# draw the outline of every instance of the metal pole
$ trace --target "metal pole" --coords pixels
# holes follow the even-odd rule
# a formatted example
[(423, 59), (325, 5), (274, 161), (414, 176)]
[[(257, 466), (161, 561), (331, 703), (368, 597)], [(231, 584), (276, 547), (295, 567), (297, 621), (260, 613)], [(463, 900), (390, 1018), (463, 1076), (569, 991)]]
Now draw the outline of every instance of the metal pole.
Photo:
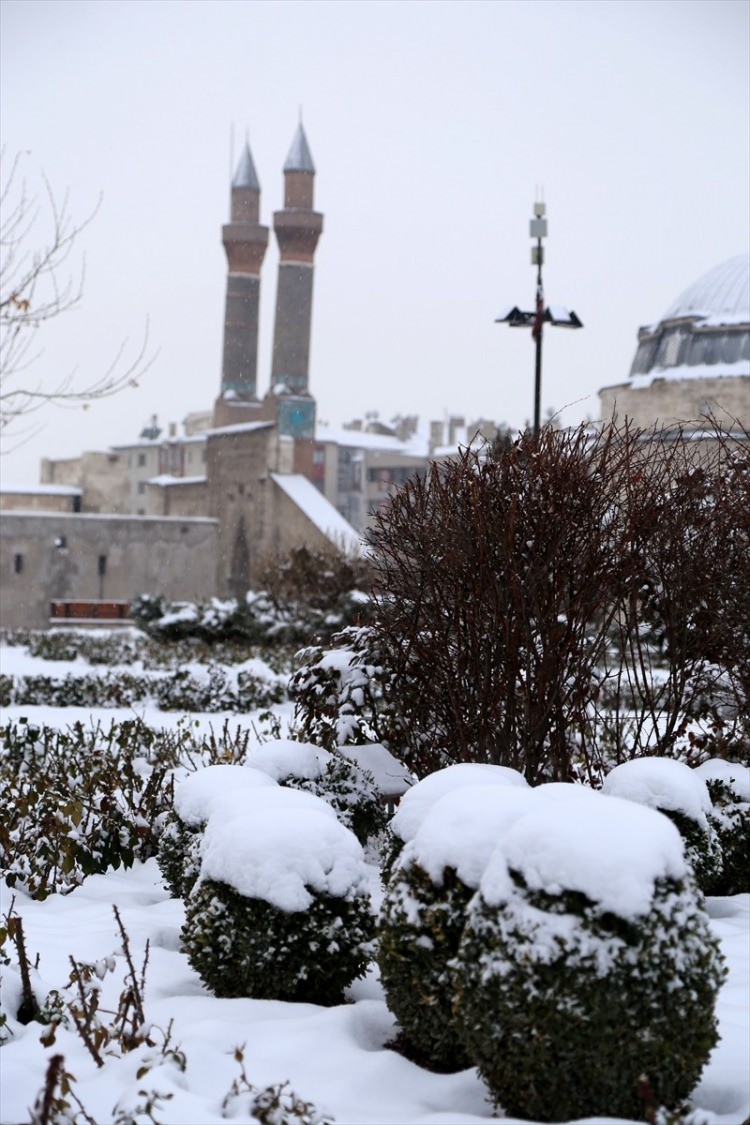
[(536, 331), (535, 372), (534, 424), (533, 428), (534, 438), (538, 437), (540, 428), (541, 406), (542, 343), (544, 299), (542, 279), (542, 269), (543, 253), (541, 236), (537, 240), (537, 257), (538, 269), (537, 273), (536, 316), (535, 325)]

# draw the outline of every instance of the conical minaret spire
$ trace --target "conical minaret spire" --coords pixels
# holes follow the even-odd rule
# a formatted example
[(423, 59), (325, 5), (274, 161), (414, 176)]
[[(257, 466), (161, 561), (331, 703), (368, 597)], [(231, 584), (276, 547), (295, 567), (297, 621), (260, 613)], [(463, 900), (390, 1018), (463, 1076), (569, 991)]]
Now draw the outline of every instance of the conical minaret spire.
[(323, 227), (323, 215), (313, 210), (313, 196), (315, 168), (303, 126), (300, 121), (284, 165), (284, 209), (274, 213), (274, 228), (280, 251), (272, 367), (272, 392), (279, 397), (279, 431), (297, 437), (312, 437), (314, 426), (314, 401), (310, 395), (308, 383), (314, 262), (315, 249)]
[(260, 187), (250, 148), (246, 141), (231, 187), (231, 205), (230, 222), (222, 227), (222, 239), (228, 263), (221, 392), (215, 411), (215, 424), (222, 425), (232, 420), (232, 408), (239, 404), (253, 405), (257, 403), (257, 361), (260, 287), (260, 271), (268, 241), (268, 229), (259, 223)]

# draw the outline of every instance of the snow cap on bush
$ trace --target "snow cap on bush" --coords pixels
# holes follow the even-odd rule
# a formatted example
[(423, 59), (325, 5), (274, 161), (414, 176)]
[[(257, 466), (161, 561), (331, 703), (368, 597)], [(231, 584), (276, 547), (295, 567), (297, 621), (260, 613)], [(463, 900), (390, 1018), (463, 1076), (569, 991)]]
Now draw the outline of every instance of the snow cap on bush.
[(750, 803), (750, 767), (737, 762), (730, 762), (723, 759), (710, 759), (695, 768), (694, 773), (698, 775), (705, 781), (720, 781), (727, 785), (736, 799), (741, 802)]
[(695, 822), (704, 830), (708, 828), (707, 815), (711, 810), (712, 804), (708, 790), (702, 777), (685, 764), (671, 759), (652, 757), (642, 757), (621, 764), (613, 769), (603, 781), (603, 792), (611, 796), (620, 797), (651, 808), (680, 814)]
[(435, 803), (445, 795), (459, 788), (483, 786), (514, 786), (528, 788), (528, 784), (519, 772), (512, 768), (482, 763), (459, 763), (434, 772), (425, 777), (405, 793), (393, 818), (390, 827), (396, 837), (405, 843), (413, 839), (426, 815)]
[(308, 807), (303, 807), (287, 792), (270, 807), (265, 807), (263, 791), (248, 801), (249, 816), (240, 818), (210, 818), (202, 842), (200, 881), (211, 880), (228, 885), (244, 897), (262, 900), (287, 913), (307, 910), (314, 900), (311, 892), (341, 898), (348, 898), (363, 891), (366, 878), (363, 851), (355, 836), (332, 816), (324, 802), (306, 793)]
[(508, 828), (533, 807), (533, 790), (512, 785), (492, 785), (461, 788), (443, 795), (427, 812), (413, 839), (406, 845), (398, 861), (399, 869), (415, 862), (427, 873), (434, 884), (441, 885), (446, 868), (454, 869), (459, 880), (469, 888), (476, 889), (491, 855)]
[(246, 761), (248, 766), (266, 773), (276, 781), (281, 781), (290, 776), (302, 779), (315, 780), (321, 776), (330, 757), (329, 752), (310, 743), (294, 741), (290, 739), (275, 739), (249, 751)]
[(492, 855), (480, 883), (481, 895), (489, 906), (498, 906), (515, 894), (511, 871), (521, 874), (528, 889), (558, 895), (568, 890), (583, 894), (602, 911), (631, 921), (649, 912), (657, 879), (684, 879), (687, 869), (681, 836), (670, 820), (641, 805), (591, 791), (591, 800), (586, 799), (585, 825), (579, 816), (577, 799), (569, 802), (541, 798), (540, 805), (519, 818), (506, 830), (500, 847)]
[(174, 799), (174, 808), (177, 815), (184, 825), (191, 828), (197, 828), (205, 824), (208, 819), (215, 801), (229, 793), (236, 793), (259, 788), (277, 788), (276, 782), (266, 773), (259, 770), (238, 765), (226, 764), (207, 766), (189, 775), (175, 786)]

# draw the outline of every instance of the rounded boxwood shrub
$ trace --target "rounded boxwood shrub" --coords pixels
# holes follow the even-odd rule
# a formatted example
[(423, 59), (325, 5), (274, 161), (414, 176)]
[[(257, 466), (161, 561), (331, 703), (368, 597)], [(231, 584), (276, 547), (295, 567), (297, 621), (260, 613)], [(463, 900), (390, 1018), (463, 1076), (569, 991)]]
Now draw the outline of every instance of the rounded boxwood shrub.
[(468, 1053), (476, 1064), (495, 1101), (508, 1114), (546, 1123), (602, 1115), (642, 1119), (645, 1110), (637, 1089), (645, 1075), (658, 1104), (672, 1109), (689, 1096), (718, 1037), (714, 1004), (724, 974), (723, 963), (675, 828), (666, 818), (636, 804), (592, 793), (589, 801), (544, 801), (510, 827), (490, 860), (469, 910), (456, 964), (456, 1017)]
[(528, 784), (521, 774), (512, 768), (484, 763), (458, 763), (428, 774), (405, 792), (388, 827), (382, 851), (381, 865), (383, 878), (387, 881), (404, 844), (413, 839), (431, 808), (445, 795), (466, 787), (492, 786), (528, 788)]
[(679, 761), (655, 757), (642, 757), (623, 763), (612, 770), (603, 781), (603, 793), (636, 802), (661, 812), (674, 822), (684, 841), (687, 859), (692, 868), (699, 888), (705, 893), (714, 893), (711, 888), (718, 884), (722, 876), (723, 860), (721, 844), (716, 829), (709, 816), (712, 810), (712, 801), (704, 779), (694, 770)]
[(362, 850), (358, 840), (312, 795), (281, 791), (268, 807), (263, 791), (248, 797), (248, 816), (229, 818), (219, 815), (210, 817), (203, 840), (200, 878), (187, 903), (182, 939), (191, 965), (216, 995), (332, 1004), (340, 1002), (345, 988), (366, 971), (372, 952), (373, 925)]
[(731, 895), (750, 892), (750, 768), (739, 763), (726, 761), (722, 759), (712, 759), (697, 767), (696, 771), (706, 782), (713, 806), (708, 818), (717, 834), (722, 853), (723, 864), (720, 876), (706, 887), (706, 893), (714, 895)]
[(233, 799), (250, 789), (277, 787), (273, 779), (260, 771), (230, 764), (205, 767), (190, 774), (175, 786), (173, 807), (169, 815), (159, 843), (157, 861), (164, 881), (172, 897), (183, 897), (189, 894), (198, 875), (200, 860), (200, 840), (211, 811), (218, 801), (228, 797)]
[(476, 890), (485, 865), (504, 829), (528, 807), (532, 790), (490, 786), (486, 788), (464, 788), (445, 794), (427, 813), (413, 840), (405, 845), (393, 871), (384, 896), (378, 926), (378, 961), (387, 1003), (402, 1028), (398, 1043), (404, 1054), (423, 1065), (442, 1072), (456, 1071), (471, 1065), (456, 1030), (453, 1015), (453, 963), (465, 923), (467, 904)]

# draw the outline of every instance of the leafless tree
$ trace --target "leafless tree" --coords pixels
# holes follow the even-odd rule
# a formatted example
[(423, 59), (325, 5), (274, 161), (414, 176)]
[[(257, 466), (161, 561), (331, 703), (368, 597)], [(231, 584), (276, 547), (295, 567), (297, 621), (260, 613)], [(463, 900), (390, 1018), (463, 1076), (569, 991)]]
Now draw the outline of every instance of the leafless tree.
[(420, 775), (452, 761), (488, 761), (519, 768), (532, 784), (548, 778), (568, 779), (583, 767), (595, 780), (613, 761), (643, 753), (671, 754), (686, 720), (706, 714), (728, 684), (740, 702), (748, 678), (750, 561), (747, 445), (716, 429), (701, 458), (682, 434), (613, 425), (567, 431), (544, 427), (537, 438), (527, 431), (514, 444), (500, 443), (481, 453), (466, 450), (453, 462), (433, 464), (427, 477), (408, 482), (376, 517), (371, 544), (379, 594), (374, 637), (389, 673), (386, 683), (390, 708), (401, 717), (403, 745), (393, 747)]
[(37, 345), (39, 327), (77, 307), (82, 299), (85, 268), (83, 258), (77, 268), (70, 259), (82, 233), (94, 219), (100, 205), (83, 221), (76, 223), (70, 214), (67, 193), (60, 202), (43, 174), (43, 191), (30, 191), (22, 169), (24, 154), (19, 154), (12, 160), (9, 172), (3, 173), (0, 191), (0, 433), (18, 432), (16, 424), (47, 405), (76, 405), (108, 397), (129, 386), (134, 388), (153, 360), (147, 359), (148, 330), (133, 361), (124, 362), (128, 342), (123, 342), (106, 371), (89, 379), (77, 380), (75, 370), (51, 386), (33, 377), (33, 364), (40, 354)]

